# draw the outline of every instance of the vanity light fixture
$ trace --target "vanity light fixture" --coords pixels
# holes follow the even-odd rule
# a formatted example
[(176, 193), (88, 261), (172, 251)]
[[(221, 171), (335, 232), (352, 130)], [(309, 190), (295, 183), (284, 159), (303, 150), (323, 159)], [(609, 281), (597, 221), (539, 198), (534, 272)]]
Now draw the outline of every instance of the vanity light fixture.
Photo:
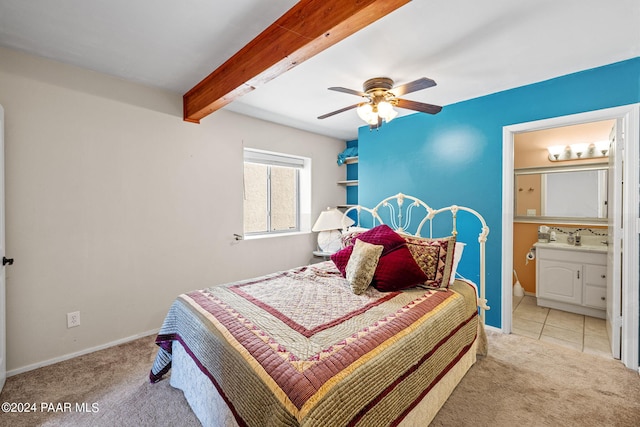
[(572, 160), (579, 160), (595, 158), (602, 158), (607, 157), (609, 148), (609, 141), (599, 141), (594, 143), (577, 143), (570, 145), (556, 145), (547, 147), (548, 154), (548, 159), (553, 162)]

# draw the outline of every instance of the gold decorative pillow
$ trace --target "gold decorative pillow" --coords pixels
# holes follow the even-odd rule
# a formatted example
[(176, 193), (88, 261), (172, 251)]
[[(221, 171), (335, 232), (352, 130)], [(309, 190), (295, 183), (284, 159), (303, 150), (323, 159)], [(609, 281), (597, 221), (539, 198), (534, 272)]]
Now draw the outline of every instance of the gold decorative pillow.
[(355, 242), (353, 250), (346, 267), (346, 278), (349, 282), (352, 290), (356, 295), (360, 295), (365, 292), (368, 287), (371, 283), (378, 264), (379, 259), (384, 247), (380, 245), (371, 244), (358, 239)]
[(424, 238), (412, 236), (404, 236), (408, 247), (416, 263), (428, 278), (423, 284), (433, 287), (442, 287), (444, 288), (449, 286), (453, 264), (456, 240), (455, 236), (451, 236), (443, 238)]

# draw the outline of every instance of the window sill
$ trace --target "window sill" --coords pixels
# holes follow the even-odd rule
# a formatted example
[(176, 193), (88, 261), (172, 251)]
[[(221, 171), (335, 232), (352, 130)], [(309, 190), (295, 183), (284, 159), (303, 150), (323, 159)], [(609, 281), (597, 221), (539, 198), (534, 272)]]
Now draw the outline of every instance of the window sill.
[(269, 238), (285, 237), (311, 234), (311, 231), (298, 231), (294, 232), (290, 232), (274, 233), (269, 234), (247, 235), (244, 236), (244, 240), (255, 240)]

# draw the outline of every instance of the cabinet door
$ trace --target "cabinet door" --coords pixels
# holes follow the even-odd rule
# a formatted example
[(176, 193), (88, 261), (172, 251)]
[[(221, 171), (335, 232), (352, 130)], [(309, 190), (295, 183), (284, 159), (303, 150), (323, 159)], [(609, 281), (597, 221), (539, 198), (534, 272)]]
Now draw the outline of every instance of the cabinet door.
[(585, 285), (599, 286), (605, 288), (607, 283), (606, 281), (607, 265), (601, 265), (585, 264)]
[(582, 305), (582, 264), (563, 261), (556, 261), (541, 259), (539, 261), (539, 268), (540, 274), (538, 296), (542, 298), (552, 299), (558, 301)]
[(604, 310), (606, 309), (606, 287), (595, 286), (585, 285), (584, 305), (590, 307), (599, 309)]
[(587, 306), (600, 309), (606, 309), (606, 281), (607, 265), (600, 265), (584, 264), (585, 271), (584, 284), (584, 305)]

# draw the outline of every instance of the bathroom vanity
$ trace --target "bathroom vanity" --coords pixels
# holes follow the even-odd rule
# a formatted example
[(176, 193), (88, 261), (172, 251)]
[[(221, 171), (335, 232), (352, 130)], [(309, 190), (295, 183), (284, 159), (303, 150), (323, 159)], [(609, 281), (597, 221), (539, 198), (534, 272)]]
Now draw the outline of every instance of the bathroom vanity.
[(536, 274), (536, 296), (538, 305), (605, 319), (606, 314), (607, 274), (607, 247), (603, 245), (592, 245), (576, 246), (558, 242), (544, 243), (539, 242), (534, 245), (537, 253)]

